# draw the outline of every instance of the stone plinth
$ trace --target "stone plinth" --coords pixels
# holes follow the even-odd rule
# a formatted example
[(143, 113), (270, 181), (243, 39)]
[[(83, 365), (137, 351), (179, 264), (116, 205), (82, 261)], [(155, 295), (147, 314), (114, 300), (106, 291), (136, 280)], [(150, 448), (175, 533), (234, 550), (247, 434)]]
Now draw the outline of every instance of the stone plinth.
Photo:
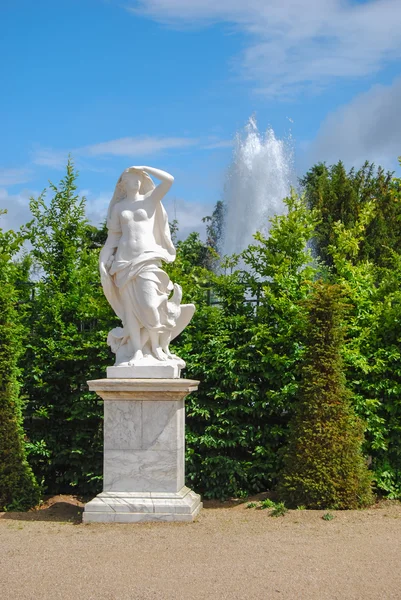
[(128, 379), (134, 378), (137, 379), (145, 379), (149, 378), (154, 379), (163, 379), (180, 378), (181, 369), (185, 367), (185, 362), (181, 360), (172, 360), (160, 361), (150, 357), (147, 357), (140, 360), (138, 364), (130, 366), (122, 366), (122, 365), (107, 367), (107, 378)]
[(104, 469), (103, 492), (84, 507), (83, 522), (184, 521), (192, 521), (201, 508), (200, 497), (185, 486), (185, 413), (184, 400), (187, 394), (197, 389), (199, 382), (185, 379), (103, 379), (88, 382), (89, 389), (97, 392), (104, 400)]

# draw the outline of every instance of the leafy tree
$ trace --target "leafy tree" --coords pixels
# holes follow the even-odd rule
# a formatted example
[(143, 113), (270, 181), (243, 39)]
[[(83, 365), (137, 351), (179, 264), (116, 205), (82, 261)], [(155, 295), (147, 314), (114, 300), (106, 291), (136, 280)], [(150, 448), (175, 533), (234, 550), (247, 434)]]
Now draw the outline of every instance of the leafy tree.
[(76, 194), (76, 173), (70, 160), (66, 174), (58, 186), (50, 184), (52, 197), (49, 203), (45, 203), (45, 192), (30, 203), (33, 219), (27, 228), (27, 236), (32, 245), (31, 253), (37, 274), (34, 296), (29, 305), (27, 352), (22, 366), (24, 374), (24, 391), (29, 401), (27, 407), (27, 428), (31, 439), (30, 460), (36, 473), (43, 478), (48, 491), (57, 492), (78, 489), (81, 493), (99, 490), (102, 468), (102, 404), (96, 395), (88, 391), (86, 380), (104, 376), (106, 367), (112, 360), (105, 343), (107, 332), (113, 325), (114, 318), (100, 287), (97, 264), (100, 233), (96, 233), (85, 218), (85, 200)]
[[(377, 486), (392, 497), (401, 497), (401, 452), (400, 448), (401, 392), (401, 298), (398, 285), (401, 278), (400, 229), (401, 183), (369, 165), (347, 173), (341, 163), (332, 167), (317, 164), (305, 178), (306, 200), (293, 194), (287, 199), (288, 213), (274, 218), (267, 238), (257, 233), (255, 241), (241, 256), (228, 257), (220, 269), (215, 269), (224, 207), (220, 202), (207, 222), (208, 241), (204, 244), (196, 233), (177, 243), (177, 260), (166, 267), (172, 280), (183, 285), (183, 302), (195, 302), (197, 309), (193, 320), (174, 343), (176, 352), (188, 361), (185, 376), (201, 380), (200, 390), (187, 399), (187, 476), (190, 484), (208, 497), (240, 496), (274, 486), (282, 470), (284, 453), (288, 443), (289, 425), (300, 394), (304, 394), (303, 371), (298, 370), (305, 354), (304, 325), (309, 304), (305, 304), (317, 275), (323, 272), (326, 279), (341, 286), (346, 305), (347, 339), (339, 344), (351, 398), (356, 413), (367, 423), (364, 451), (371, 456)], [(98, 252), (107, 234), (104, 224), (100, 229), (89, 225), (85, 217), (85, 201), (76, 195), (76, 173), (69, 162), (66, 175), (57, 187), (51, 184), (52, 199), (47, 204), (44, 194), (31, 202), (33, 220), (25, 230), (33, 249), (14, 264), (7, 258), (7, 286), (0, 286), (0, 300), (13, 310), (17, 300), (20, 321), (11, 337), (16, 348), (26, 404), (27, 447), (34, 470), (50, 491), (96, 492), (100, 485), (102, 454), (102, 403), (96, 395), (88, 392), (86, 380), (105, 376), (105, 368), (113, 359), (106, 347), (106, 334), (117, 322), (101, 290), (97, 266)], [(326, 266), (316, 264), (307, 248), (314, 231)], [(22, 335), (25, 356), (20, 355)], [(22, 401), (16, 397), (17, 414)], [(15, 381), (19, 371), (11, 369)]]
[(23, 405), (20, 394), (18, 359), (23, 355), (22, 340), (23, 331), (17, 309), (20, 298), (16, 285), (20, 272), (19, 265), (12, 262), (12, 258), (21, 249), (22, 237), (12, 231), (4, 232), (0, 229), (0, 510), (25, 510), (37, 504), (40, 499), (40, 490), (30, 467), (27, 462), (24, 435), (22, 424), (22, 411)]
[[(294, 193), (287, 201), (289, 214), (274, 218), (268, 239), (258, 233), (256, 244), (245, 251), (242, 258), (248, 268), (247, 272), (235, 269), (228, 275), (197, 271), (197, 284), (193, 279), (192, 294), (197, 294), (197, 311), (191, 323), (177, 341), (177, 353), (187, 360), (186, 376), (201, 380), (199, 391), (187, 399), (187, 477), (190, 483), (207, 497), (222, 497), (244, 495), (265, 489), (273, 484), (280, 468), (280, 450), (285, 442), (292, 402), (298, 388), (294, 369), (302, 352), (299, 342), (298, 326), (303, 308), (300, 302), (308, 293), (313, 273), (306, 244), (314, 228), (314, 216)], [(206, 294), (199, 294), (200, 285), (210, 286), (215, 304), (210, 305)], [(192, 290), (187, 278), (184, 289)]]
[(87, 236), (90, 241), (89, 248), (92, 249), (98, 249), (102, 247), (105, 243), (108, 235), (107, 224), (106, 219), (99, 228), (95, 226), (87, 224), (86, 228)]
[(372, 463), (378, 488), (393, 498), (401, 498), (401, 328), (401, 292), (399, 287), (401, 278), (401, 255), (394, 255), (392, 263), (382, 278), (380, 284), (371, 298), (372, 306), (370, 321), (371, 327), (361, 332), (360, 351), (359, 360), (362, 354), (365, 376), (361, 371), (360, 364), (353, 362), (353, 374), (358, 375), (352, 380), (356, 390), (363, 398), (361, 409), (371, 415), (369, 432), (372, 442), (369, 452), (372, 457)]
[(187, 271), (187, 272), (194, 268), (199, 267), (207, 269), (210, 269), (212, 263), (215, 257), (215, 254), (212, 248), (206, 244), (202, 242), (197, 232), (191, 232), (186, 240), (181, 240), (176, 243), (177, 248), (181, 261), (182, 265)]
[(308, 324), (305, 337), (306, 351), (301, 370), (300, 394), (291, 428), (289, 444), (279, 488), (281, 497), (291, 506), (303, 505), (309, 508), (319, 509), (328, 508), (343, 509), (358, 508), (372, 503), (371, 478), (364, 460), (361, 449), (363, 438), (363, 424), (354, 413), (350, 400), (350, 395), (345, 386), (341, 356), (341, 347), (343, 340), (341, 321), (344, 308), (341, 288), (318, 281), (309, 302)]
[(365, 231), (365, 237), (359, 247), (358, 260), (372, 260), (378, 265), (385, 265), (390, 256), (389, 249), (401, 251), (401, 204), (394, 201), (394, 188), (399, 189), (400, 184), (392, 180), (392, 174), (379, 167), (376, 171), (374, 165), (367, 162), (358, 170), (352, 169), (347, 173), (342, 161), (330, 167), (320, 163), (311, 168), (301, 181), (309, 206), (319, 211), (320, 219), (316, 229), (316, 249), (319, 256), (329, 265), (333, 265), (328, 248), (335, 242), (334, 224), (339, 221), (347, 228), (354, 226), (367, 202), (375, 206), (374, 215)]
[[(401, 400), (401, 295), (398, 287), (401, 277), (401, 255), (394, 251), (389, 252), (387, 267), (378, 267), (373, 262), (359, 260), (359, 249), (365, 238), (365, 231), (374, 215), (374, 202), (366, 203), (355, 226), (347, 229), (340, 221), (333, 226), (334, 242), (329, 248), (336, 274), (335, 279), (342, 287), (350, 308), (347, 312), (347, 339), (343, 349), (343, 354), (348, 384), (353, 394), (353, 403), (357, 412), (367, 424), (365, 450), (371, 457), (377, 488), (393, 498), (401, 497), (401, 448), (400, 444)], [(395, 203), (401, 199), (399, 189), (396, 181), (393, 189)]]

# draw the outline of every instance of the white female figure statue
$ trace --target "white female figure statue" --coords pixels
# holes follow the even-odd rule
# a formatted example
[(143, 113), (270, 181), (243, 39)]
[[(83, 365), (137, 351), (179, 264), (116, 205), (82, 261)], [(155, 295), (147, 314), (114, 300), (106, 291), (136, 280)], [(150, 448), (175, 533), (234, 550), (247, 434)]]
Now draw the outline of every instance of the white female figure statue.
[[(108, 343), (116, 354), (116, 366), (134, 366), (146, 362), (173, 362), (185, 367), (183, 361), (170, 353), (169, 342), (181, 332), (192, 318), (195, 308), (193, 304), (181, 305), (182, 291), (178, 284), (173, 285), (162, 267), (162, 261), (169, 263), (174, 261), (176, 253), (171, 238), (167, 216), (161, 201), (172, 185), (174, 177), (166, 172), (151, 167), (139, 166), (127, 168), (119, 178), (114, 194), (109, 206), (107, 218), (108, 238), (100, 254), (100, 271), (103, 290), (111, 306), (124, 325), (109, 332)], [(158, 178), (161, 183), (156, 187), (150, 176)]]

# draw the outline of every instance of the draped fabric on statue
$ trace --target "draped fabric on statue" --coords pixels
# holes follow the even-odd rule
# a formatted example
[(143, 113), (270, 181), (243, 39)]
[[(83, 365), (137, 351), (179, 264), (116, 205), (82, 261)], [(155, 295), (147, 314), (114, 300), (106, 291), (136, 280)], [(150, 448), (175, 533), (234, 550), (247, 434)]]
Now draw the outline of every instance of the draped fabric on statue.
[[(168, 305), (168, 297), (173, 287), (168, 276), (163, 270), (151, 265), (145, 264), (141, 269), (133, 280), (133, 286), (130, 281), (120, 289), (120, 294), (128, 296), (131, 309), (142, 326), (148, 331), (155, 331), (162, 333), (167, 329), (171, 330), (174, 326), (175, 322), (169, 318)], [(156, 310), (152, 310), (143, 303), (143, 292), (146, 291), (148, 281), (153, 288), (153, 303)], [(157, 301), (155, 301), (155, 295), (157, 295)]]

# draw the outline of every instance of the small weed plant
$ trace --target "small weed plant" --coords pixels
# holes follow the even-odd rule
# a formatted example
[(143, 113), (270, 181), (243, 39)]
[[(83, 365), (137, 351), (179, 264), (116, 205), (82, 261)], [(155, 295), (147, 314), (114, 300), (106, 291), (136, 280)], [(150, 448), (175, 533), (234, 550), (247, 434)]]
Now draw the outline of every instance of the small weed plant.
[(259, 506), (262, 510), (266, 509), (270, 509), (275, 507), (276, 506), (274, 502), (268, 498), (264, 499), (266, 500), (261, 501)]
[(283, 516), (289, 511), (283, 502), (278, 502), (280, 503), (276, 503), (271, 513), (270, 512), (270, 516), (275, 517)]
[(274, 517), (283, 516), (288, 510), (283, 502), (276, 503), (268, 498), (258, 503), (254, 502), (247, 503), (246, 508), (257, 508), (263, 510), (269, 509), (270, 511), (269, 515)]

